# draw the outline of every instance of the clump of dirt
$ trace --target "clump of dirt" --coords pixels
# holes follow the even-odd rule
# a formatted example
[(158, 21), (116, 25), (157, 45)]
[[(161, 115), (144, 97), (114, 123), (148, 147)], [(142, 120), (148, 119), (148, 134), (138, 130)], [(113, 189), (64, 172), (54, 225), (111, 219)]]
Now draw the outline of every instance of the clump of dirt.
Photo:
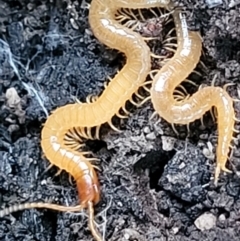
[[(110, 50), (94, 37), (88, 23), (88, 5), (91, 1), (47, 1), (1, 0), (0, 9), (0, 152), (1, 159), (0, 172), (0, 200), (1, 208), (15, 204), (33, 201), (40, 201), (71, 205), (79, 203), (75, 185), (69, 182), (68, 174), (64, 172), (57, 176), (57, 167), (46, 171), (49, 163), (43, 156), (40, 144), (41, 127), (52, 110), (78, 99), (83, 102), (89, 94), (98, 95), (103, 89), (107, 76), (113, 76), (123, 65), (125, 61), (123, 55), (114, 50)], [(90, 145), (101, 161), (97, 163), (101, 170), (98, 172), (101, 186), (101, 201), (96, 207), (96, 220), (99, 229), (104, 235), (106, 240), (115, 241), (136, 240), (140, 241), (191, 240), (225, 240), (239, 240), (240, 232), (239, 212), (240, 208), (239, 159), (239, 134), (234, 141), (235, 150), (228, 165), (234, 174), (221, 174), (217, 188), (213, 184), (213, 178), (217, 140), (216, 123), (208, 113), (203, 120), (190, 124), (188, 132), (186, 126), (175, 126), (178, 136), (173, 130), (170, 124), (161, 119), (155, 118), (149, 120), (154, 111), (150, 102), (146, 102), (142, 108), (132, 110), (129, 119), (121, 123), (122, 134), (105, 128), (102, 142), (94, 142)], [(239, 99), (240, 57), (240, 26), (240, 10), (237, 4), (230, 7), (225, 2), (210, 9), (204, 0), (196, 1), (177, 1), (187, 15), (189, 27), (194, 30), (200, 30), (203, 40), (204, 63), (206, 68), (199, 67), (202, 77), (192, 77), (198, 84), (210, 85), (214, 77), (217, 87), (232, 82), (237, 85), (228, 88), (230, 96)], [(87, 225), (87, 217), (85, 212), (75, 214), (33, 209), (14, 213), (1, 219), (0, 228), (0, 240), (10, 241), (51, 240), (59, 241), (66, 240), (93, 240)], [(235, 103), (235, 110), (239, 119), (240, 103)]]

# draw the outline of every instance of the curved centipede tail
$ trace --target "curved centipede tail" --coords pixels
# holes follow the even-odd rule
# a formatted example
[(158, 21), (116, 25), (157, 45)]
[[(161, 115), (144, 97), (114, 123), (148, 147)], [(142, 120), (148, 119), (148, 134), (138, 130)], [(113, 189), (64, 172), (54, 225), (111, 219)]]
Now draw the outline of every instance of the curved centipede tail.
[(11, 206), (0, 211), (0, 218), (15, 212), (24, 210), (28, 209), (37, 208), (43, 208), (50, 209), (58, 211), (67, 212), (75, 212), (80, 211), (83, 209), (82, 205), (79, 205), (71, 207), (59, 205), (55, 204), (38, 202), (33, 202), (35, 203), (30, 203), (18, 204)]

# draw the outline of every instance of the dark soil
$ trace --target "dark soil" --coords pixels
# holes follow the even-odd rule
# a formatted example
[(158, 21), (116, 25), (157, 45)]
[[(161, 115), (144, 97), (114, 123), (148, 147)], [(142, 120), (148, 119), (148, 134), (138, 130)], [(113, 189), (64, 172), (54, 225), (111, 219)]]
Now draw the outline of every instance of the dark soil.
[[(96, 207), (96, 220), (99, 224), (99, 229), (107, 240), (163, 241), (172, 240), (236, 241), (240, 239), (240, 162), (239, 141), (240, 135), (236, 135), (235, 148), (228, 166), (234, 173), (221, 175), (217, 188), (212, 182), (216, 163), (217, 127), (210, 114), (205, 114), (202, 127), (200, 119), (189, 125), (189, 133), (186, 126), (176, 126), (178, 137), (169, 123), (157, 118), (149, 120), (154, 110), (150, 101), (140, 108), (133, 108), (128, 119), (116, 125), (123, 131), (119, 134), (106, 127), (102, 140), (89, 143), (91, 149), (101, 161), (97, 165), (102, 169), (98, 173), (101, 185), (101, 201)], [(75, 96), (82, 101), (90, 94), (99, 95), (108, 76), (113, 76), (124, 64), (123, 55), (114, 50), (110, 50), (94, 37), (88, 23), (88, 9), (86, 3), (73, 0), (63, 1), (45, 0), (39, 1), (7, 0), (0, 2), (0, 190), (1, 209), (13, 204), (37, 201), (56, 203), (66, 205), (74, 205), (79, 202), (75, 185), (70, 183), (66, 171), (55, 177), (58, 167), (46, 171), (49, 163), (43, 156), (40, 144), (41, 129), (46, 119), (46, 114), (63, 105), (74, 102)], [(240, 60), (240, 4), (228, 8), (230, 0), (210, 9), (203, 0), (198, 1), (181, 1), (191, 29), (199, 29), (203, 38), (203, 61), (207, 68), (198, 67), (203, 77), (193, 79), (197, 84), (210, 85), (216, 75), (215, 85), (220, 86), (229, 83), (238, 84), (227, 89), (233, 98), (239, 98)], [(0, 241), (68, 241), (93, 240), (87, 225), (86, 211), (79, 214), (62, 213), (50, 210), (39, 210), (33, 209), (14, 213), (0, 219)], [(9, 99), (9, 88), (14, 95), (14, 89), (20, 98)], [(240, 103), (235, 104), (236, 114), (239, 118)]]

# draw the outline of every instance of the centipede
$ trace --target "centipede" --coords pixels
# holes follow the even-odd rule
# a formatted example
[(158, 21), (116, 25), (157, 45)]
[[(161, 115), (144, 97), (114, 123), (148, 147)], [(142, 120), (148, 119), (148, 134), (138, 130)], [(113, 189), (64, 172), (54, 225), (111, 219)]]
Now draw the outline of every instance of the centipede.
[[(200, 118), (213, 107), (217, 110), (218, 126), (218, 144), (216, 152), (216, 157), (217, 163), (215, 171), (214, 180), (216, 186), (221, 171), (232, 173), (226, 166), (229, 150), (232, 148), (231, 143), (235, 131), (234, 126), (236, 120), (233, 104), (234, 100), (230, 97), (225, 88), (210, 86), (205, 87), (200, 89), (191, 96), (177, 96), (173, 94), (175, 89), (195, 68), (201, 56), (202, 42), (201, 38), (198, 32), (194, 31), (189, 31), (187, 25), (185, 16), (180, 10), (176, 9), (172, 13), (175, 24), (177, 33), (177, 49), (174, 55), (161, 69), (157, 71), (153, 79), (151, 90), (151, 100), (156, 113), (168, 122), (181, 125), (188, 124)], [(172, 9), (173, 5), (169, 3), (168, 10)]]
[[(234, 124), (235, 116), (233, 106), (233, 100), (223, 88), (210, 86), (200, 89), (191, 96), (176, 95), (176, 87), (182, 83), (195, 68), (200, 58), (202, 45), (200, 35), (195, 32), (188, 30), (185, 17), (180, 10), (174, 8), (170, 0), (134, 0), (130, 2), (123, 0), (93, 0), (89, 12), (89, 23), (96, 38), (101, 42), (109, 47), (124, 53), (127, 61), (125, 65), (115, 76), (105, 88), (101, 95), (87, 98), (86, 103), (79, 102), (61, 107), (52, 112), (44, 125), (41, 135), (41, 144), (43, 152), (50, 163), (71, 174), (76, 181), (80, 204), (74, 207), (68, 207), (47, 203), (28, 203), (12, 206), (0, 211), (0, 217), (21, 210), (32, 208), (47, 208), (59, 211), (69, 211), (76, 212), (88, 207), (89, 215), (89, 228), (94, 238), (98, 241), (103, 240), (94, 224), (94, 207), (100, 200), (100, 186), (93, 162), (97, 159), (92, 157), (92, 153), (84, 151), (84, 139), (99, 139), (100, 127), (107, 122), (113, 130), (118, 131), (111, 121), (114, 115), (124, 119), (128, 113), (124, 105), (128, 100), (135, 105), (139, 105), (133, 100), (133, 95), (139, 96), (138, 91), (140, 87), (144, 87), (147, 75), (151, 73), (152, 79), (151, 83), (150, 96), (154, 109), (159, 115), (170, 123), (181, 124), (187, 124), (200, 118), (214, 106), (217, 110), (219, 138), (217, 152), (217, 165), (215, 173), (215, 183), (221, 171), (231, 172), (225, 167), (228, 157), (228, 153), (234, 132)], [(122, 8), (135, 9), (149, 8), (162, 7), (172, 12), (177, 35), (177, 49), (172, 59), (167, 59), (160, 70), (151, 72), (151, 56), (154, 56), (144, 40), (140, 35), (133, 31), (137, 27), (131, 23), (125, 26), (115, 19), (117, 11)], [(165, 47), (173, 47), (171, 43)], [(149, 99), (147, 97), (141, 104)]]
[(108, 123), (112, 129), (118, 131), (111, 122), (114, 115), (121, 117), (120, 110), (127, 114), (125, 107), (126, 101), (131, 101), (134, 105), (133, 95), (137, 93), (139, 88), (144, 82), (151, 69), (151, 54), (149, 48), (141, 35), (126, 27), (118, 23), (115, 17), (118, 9), (123, 8), (141, 9), (143, 8), (160, 7), (164, 8), (169, 4), (169, 0), (132, 0), (131, 2), (123, 0), (93, 0), (89, 10), (89, 23), (96, 38), (102, 43), (110, 48), (115, 49), (125, 54), (126, 58), (126, 63), (123, 68), (119, 71), (105, 88), (99, 97), (87, 98), (86, 103), (79, 102), (60, 107), (53, 111), (44, 124), (41, 134), (41, 146), (44, 154), (51, 164), (57, 166), (60, 170), (64, 170), (74, 177), (77, 187), (80, 204), (74, 207), (66, 207), (59, 205), (47, 203), (27, 203), (13, 206), (5, 209), (0, 212), (0, 217), (21, 210), (32, 208), (47, 208), (60, 211), (71, 211), (75, 212), (87, 208), (89, 213), (89, 220), (88, 224), (94, 238), (98, 241), (103, 240), (94, 224), (94, 207), (100, 200), (100, 187), (95, 167), (92, 162), (96, 161), (91, 152), (84, 152), (84, 139), (99, 139), (99, 131), (102, 124)]

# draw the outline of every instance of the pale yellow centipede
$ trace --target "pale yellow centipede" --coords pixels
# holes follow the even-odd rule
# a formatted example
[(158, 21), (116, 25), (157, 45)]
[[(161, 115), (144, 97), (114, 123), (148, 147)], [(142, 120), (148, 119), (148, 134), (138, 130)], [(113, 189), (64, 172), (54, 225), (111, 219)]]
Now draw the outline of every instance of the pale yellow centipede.
[[(176, 53), (171, 60), (158, 71), (153, 80), (151, 91), (151, 98), (154, 108), (159, 115), (170, 123), (181, 124), (187, 124), (201, 117), (214, 106), (216, 107), (218, 119), (218, 130), (219, 134), (217, 152), (217, 165), (215, 173), (215, 184), (216, 184), (221, 170), (226, 172), (230, 172), (225, 166), (227, 161), (230, 144), (233, 137), (235, 115), (233, 105), (233, 100), (225, 90), (219, 87), (215, 87), (211, 86), (200, 89), (194, 94), (190, 98), (186, 98), (178, 102), (174, 97), (173, 93), (175, 89), (194, 69), (199, 61), (202, 47), (201, 38), (197, 32), (188, 31), (188, 29), (185, 17), (182, 12), (176, 9), (173, 13), (173, 16), (177, 32), (178, 46)], [(168, 9), (173, 8), (172, 4), (168, 4)]]

